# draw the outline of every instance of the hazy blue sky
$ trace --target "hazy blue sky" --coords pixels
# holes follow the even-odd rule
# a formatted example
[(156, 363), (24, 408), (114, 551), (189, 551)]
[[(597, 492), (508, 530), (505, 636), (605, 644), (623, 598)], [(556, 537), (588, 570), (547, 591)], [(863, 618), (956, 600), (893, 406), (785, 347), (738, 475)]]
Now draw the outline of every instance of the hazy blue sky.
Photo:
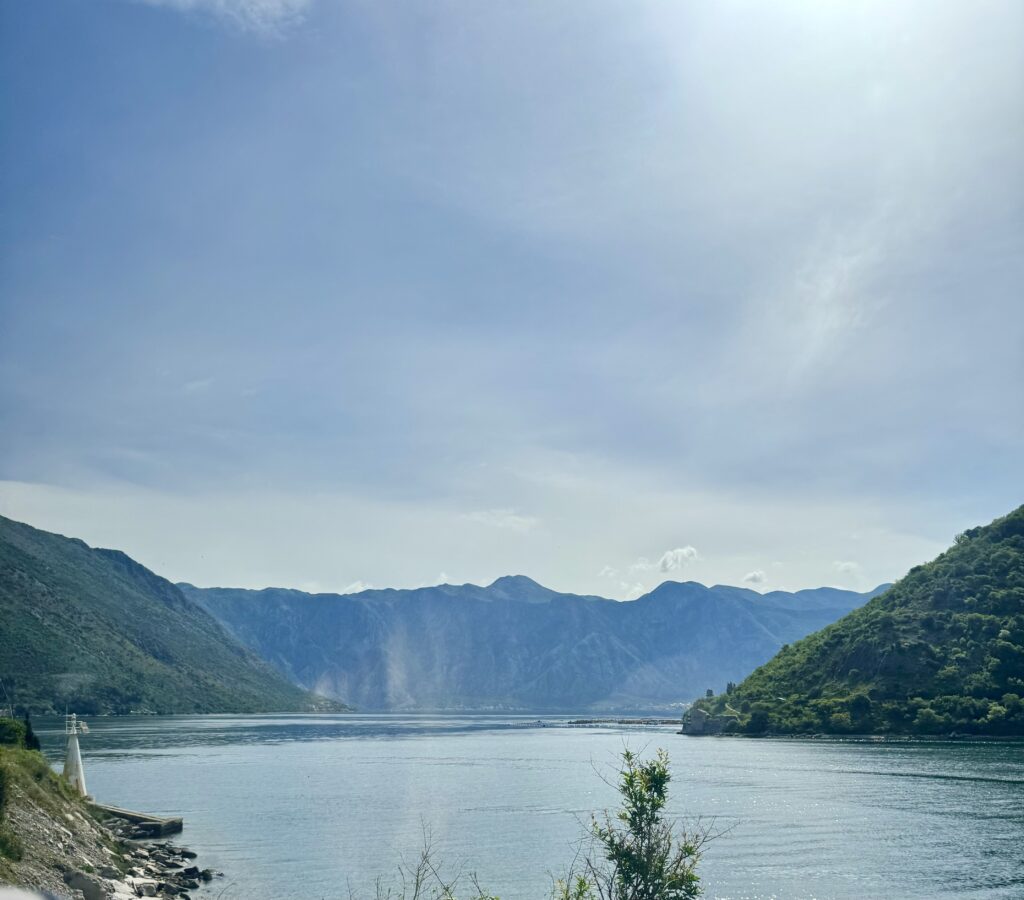
[(0, 513), (126, 551), (162, 574), (194, 583), (320, 589), (473, 581), (522, 572), (556, 588), (628, 598), (668, 578), (792, 588), (830, 584), (867, 588), (935, 555), (962, 528), (986, 521), (1024, 502), (1024, 5), (1020, 2), (500, 2), (284, 0), (6, 0), (0, 8), (0, 175), (3, 199), (0, 316)]

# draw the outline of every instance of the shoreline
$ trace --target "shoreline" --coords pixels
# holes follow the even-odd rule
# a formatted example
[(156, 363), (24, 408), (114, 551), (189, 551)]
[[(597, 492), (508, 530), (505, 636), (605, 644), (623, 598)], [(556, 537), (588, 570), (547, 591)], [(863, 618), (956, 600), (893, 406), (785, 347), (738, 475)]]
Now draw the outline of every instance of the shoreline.
[(198, 863), (200, 854), (165, 836), (167, 824), (180, 826), (180, 821), (139, 817), (138, 822), (119, 815), (120, 810), (105, 809), (80, 796), (68, 782), (54, 771), (51, 760), (41, 752), (20, 747), (0, 746), (0, 773), (3, 783), (0, 811), (0, 884), (41, 891), (66, 900), (130, 900), (145, 897), (191, 900), (211, 881), (224, 875)]
[(141, 897), (192, 900), (202, 888), (224, 874), (198, 864), (199, 854), (183, 844), (148, 834), (144, 829), (123, 820), (100, 816), (96, 811), (74, 802), (51, 805), (54, 798), (41, 804), (17, 788), (19, 796), (9, 818), (23, 851), (16, 860), (10, 861), (11, 877), (0, 881), (33, 890), (44, 890), (59, 898), (70, 900), (125, 900)]
[(166, 839), (145, 837), (141, 830), (121, 820), (106, 821), (101, 824), (125, 849), (122, 858), (129, 868), (121, 875), (121, 882), (130, 892), (129, 896), (161, 897), (191, 900), (190, 891), (195, 891), (225, 874), (208, 868), (200, 868), (195, 862), (199, 855), (188, 847)]
[(821, 733), (783, 734), (753, 734), (733, 733), (693, 734), (680, 731), (676, 735), (697, 738), (736, 738), (749, 740), (798, 741), (843, 742), (852, 743), (1024, 743), (1024, 735), (976, 735), (960, 734), (938, 735), (884, 734), (835, 734)]

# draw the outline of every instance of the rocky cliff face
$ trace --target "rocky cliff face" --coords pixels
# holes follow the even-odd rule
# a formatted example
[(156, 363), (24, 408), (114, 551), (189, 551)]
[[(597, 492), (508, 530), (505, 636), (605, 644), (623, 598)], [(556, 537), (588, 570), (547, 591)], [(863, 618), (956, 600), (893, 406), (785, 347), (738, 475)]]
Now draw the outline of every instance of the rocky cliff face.
[(185, 595), (203, 606), (232, 633), (300, 685), (366, 709), (632, 710), (665, 707), (742, 678), (783, 646), (837, 619), (874, 595), (828, 589), (763, 595), (739, 588), (668, 582), (638, 600), (626, 602), (554, 592), (522, 576), (504, 577), (488, 587), (447, 585), (413, 590), (373, 590), (351, 595), (310, 594), (284, 589), (249, 590), (179, 586)]

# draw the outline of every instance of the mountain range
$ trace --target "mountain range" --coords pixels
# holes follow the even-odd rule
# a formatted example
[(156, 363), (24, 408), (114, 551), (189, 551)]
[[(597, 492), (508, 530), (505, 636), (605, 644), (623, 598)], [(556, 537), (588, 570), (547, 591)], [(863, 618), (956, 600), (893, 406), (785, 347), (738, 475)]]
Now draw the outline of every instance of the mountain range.
[(0, 517), (0, 681), (15, 706), (39, 711), (184, 713), (337, 710), (349, 703), (366, 710), (469, 710), (596, 711), (665, 709), (741, 679), (784, 646), (839, 619), (885, 588), (864, 594), (830, 588), (761, 594), (744, 588), (668, 582), (636, 600), (625, 602), (553, 591), (522, 575), (502, 577), (485, 587), (470, 584), (315, 595), (287, 589), (252, 590), (174, 585), (117, 550), (100, 549)]
[(67, 707), (81, 713), (182, 713), (338, 710), (344, 707), (296, 686), (227, 633), (215, 619), (172, 584), (116, 550), (92, 549), (80, 540), (51, 534), (0, 516), (0, 707), (9, 704), (38, 713), (61, 712)]
[(313, 595), (282, 588), (255, 590), (174, 585), (118, 551), (101, 549), (0, 517), (0, 701), (35, 711), (179, 713), (342, 710), (346, 701), (368, 710), (655, 711), (700, 697), (696, 707), (723, 718), (728, 731), (1024, 734), (1024, 511), (1023, 507), (988, 525), (963, 532), (945, 554), (910, 571), (900, 582), (862, 594), (830, 588), (763, 594), (735, 587), (666, 582), (637, 600), (622, 602), (553, 591), (524, 576), (504, 576), (486, 587), (471, 584)]
[(489, 586), (445, 585), (406, 590), (368, 590), (353, 594), (312, 594), (281, 588), (253, 590), (178, 585), (184, 595), (215, 617), (229, 632), (299, 686), (368, 710), (513, 710), (552, 711), (653, 710), (676, 705), (741, 678), (770, 658), (779, 648), (833, 622), (886, 587), (864, 594), (830, 588), (765, 594), (734, 587), (668, 582), (630, 602), (555, 592), (521, 575), (501, 577)]

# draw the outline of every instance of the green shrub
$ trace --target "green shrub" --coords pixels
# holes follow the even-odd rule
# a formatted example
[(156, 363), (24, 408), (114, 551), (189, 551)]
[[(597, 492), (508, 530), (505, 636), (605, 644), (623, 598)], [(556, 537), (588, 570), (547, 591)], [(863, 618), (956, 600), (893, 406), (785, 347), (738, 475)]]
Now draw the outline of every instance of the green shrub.
[(41, 751), (41, 744), (32, 727), (31, 721), (28, 713), (26, 711), (23, 721), (25, 732), (24, 741), (24, 745), (28, 750)]
[(660, 749), (653, 760), (641, 761), (637, 755), (627, 750), (622, 753), (618, 790), (622, 798), (622, 807), (613, 814), (605, 813), (604, 819), (592, 819), (591, 832), (595, 851), (586, 855), (565, 878), (556, 884), (555, 900), (691, 900), (700, 896), (702, 892), (696, 869), (705, 843), (713, 836), (699, 824), (694, 830), (676, 830), (672, 823), (663, 818), (670, 778), (667, 753)]
[[(670, 779), (667, 753), (659, 749), (654, 759), (643, 761), (629, 750), (622, 753), (618, 788), (623, 804), (614, 814), (606, 812), (602, 819), (593, 816), (589, 836), (592, 842), (588, 852), (581, 852), (565, 877), (555, 883), (552, 900), (695, 900), (702, 892), (696, 869), (705, 843), (714, 836), (698, 822), (692, 830), (677, 830), (673, 823), (662, 818)], [(444, 865), (433, 857), (431, 831), (424, 826), (424, 845), (416, 862), (399, 864), (397, 885), (379, 877), (375, 884), (375, 900), (456, 900), (459, 877), (444, 875)], [(481, 887), (474, 876), (469, 877), (468, 900), (499, 900)]]
[(6, 827), (0, 826), (0, 856), (1, 856), (13, 861), (18, 861), (22, 858), (23, 852), (23, 848), (19, 839)]
[(8, 718), (0, 718), (0, 745), (19, 747), (24, 747), (26, 730), (24, 724), (16, 719)]
[(0, 856), (15, 861), (20, 860), (22, 855), (22, 848), (19, 840), (5, 825), (4, 821), (13, 779), (10, 770), (4, 765), (0, 765)]

